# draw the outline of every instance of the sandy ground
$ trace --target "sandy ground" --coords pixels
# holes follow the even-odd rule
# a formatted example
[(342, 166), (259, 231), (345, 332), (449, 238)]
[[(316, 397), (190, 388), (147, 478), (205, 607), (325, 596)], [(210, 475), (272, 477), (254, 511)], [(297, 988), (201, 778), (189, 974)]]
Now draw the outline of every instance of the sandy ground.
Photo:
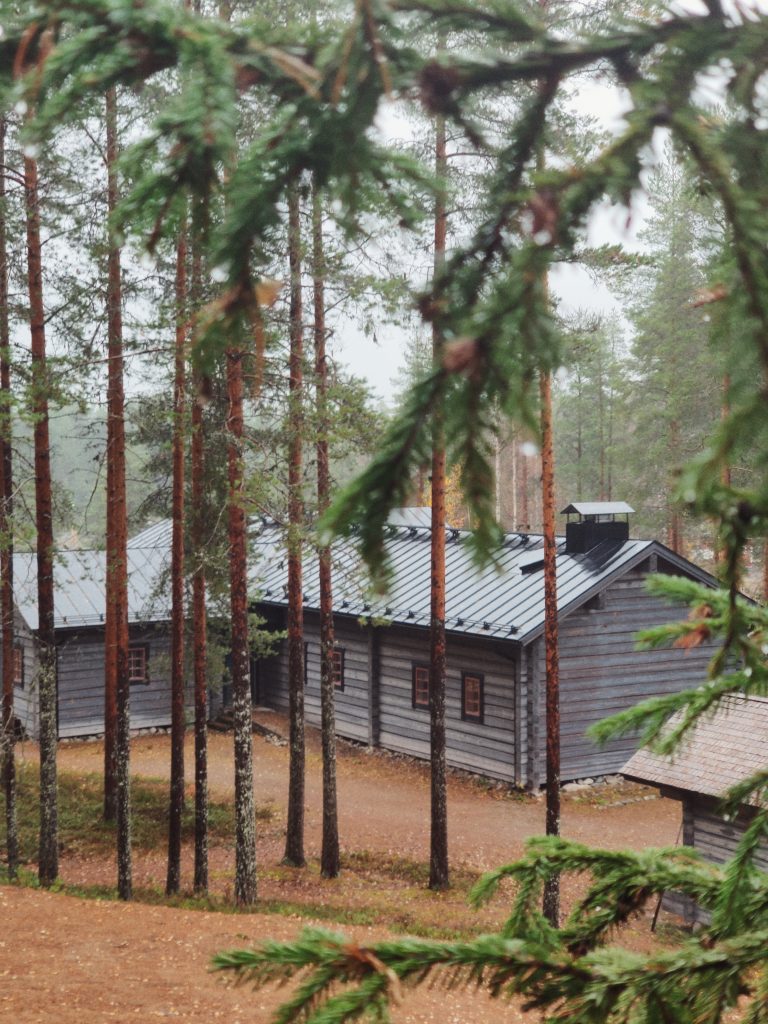
[[(211, 955), (223, 949), (246, 946), (266, 937), (289, 939), (311, 921), (258, 913), (237, 915), (79, 899), (70, 896), (6, 887), (0, 889), (0, 1022), (79, 1024), (171, 1018), (183, 1021), (267, 1022), (285, 992), (229, 988), (207, 971)], [(400, 856), (422, 861), (428, 857), (428, 777), (425, 765), (344, 745), (339, 760), (340, 829), (343, 849)], [(543, 801), (515, 798), (455, 775), (449, 781), (449, 818), (452, 862), (483, 870), (519, 856), (526, 838), (543, 831)], [(381, 896), (363, 876), (324, 882), (313, 865), (301, 873), (281, 870), (287, 750), (254, 737), (255, 790), (258, 804), (274, 804), (275, 820), (261, 829), (259, 840), (260, 896), (343, 906), (372, 905)], [(583, 793), (569, 795), (564, 804), (563, 833), (581, 842), (613, 848), (674, 844), (679, 826), (679, 805), (637, 791), (599, 787), (586, 800)], [(414, 994), (393, 1015), (395, 1022), (520, 1021), (519, 1010), (471, 995), (426, 989)], [(320, 839), (320, 765), (317, 735), (310, 733), (307, 780), (307, 855), (317, 858)], [(140, 776), (166, 778), (169, 744), (166, 736), (141, 736), (132, 743), (132, 771)], [(419, 902), (421, 917), (441, 922), (457, 912), (458, 897), (415, 892), (412, 883), (395, 883), (389, 899)], [(210, 779), (213, 795), (226, 798), (232, 791), (232, 736), (210, 735)], [(100, 771), (104, 748), (96, 743), (63, 744), (60, 753), (61, 770)], [(71, 882), (113, 881), (112, 863), (68, 857), (64, 851), (61, 877)], [(232, 850), (217, 847), (211, 857), (212, 886), (225, 895), (232, 891)], [(164, 878), (164, 851), (135, 860), (135, 884), (156, 883)], [(387, 935), (380, 928), (340, 928), (363, 942)], [(648, 919), (637, 924), (633, 944), (648, 942)], [(263, 722), (281, 731), (285, 724), (279, 716), (264, 715)], [(20, 756), (36, 761), (36, 747), (27, 743), (19, 749)], [(501, 919), (503, 906), (489, 912), (489, 925)], [(189, 884), (190, 852), (185, 850), (185, 884)], [(191, 745), (187, 749), (187, 773), (192, 767)]]

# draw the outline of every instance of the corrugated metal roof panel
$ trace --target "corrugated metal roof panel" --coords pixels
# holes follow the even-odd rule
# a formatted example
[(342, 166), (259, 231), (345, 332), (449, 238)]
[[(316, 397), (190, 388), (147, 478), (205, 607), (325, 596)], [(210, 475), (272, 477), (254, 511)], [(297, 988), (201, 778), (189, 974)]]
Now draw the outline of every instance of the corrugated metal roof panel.
[(391, 525), (399, 527), (431, 527), (431, 507), (404, 507), (391, 510), (387, 523)]
[[(105, 621), (105, 553), (97, 551), (64, 551), (57, 554), (54, 564), (54, 623), (56, 629), (99, 625)], [(166, 579), (169, 563), (168, 551), (156, 547), (146, 548), (132, 548), (128, 550), (128, 608), (129, 622), (164, 621), (170, 618), (170, 589)], [(38, 629), (36, 554), (31, 553), (14, 554), (14, 589), (17, 608), (31, 630)]]
[(148, 547), (166, 547), (170, 549), (172, 533), (172, 523), (170, 519), (164, 519), (146, 528), (128, 540), (127, 548)]
[[(482, 568), (475, 563), (467, 532), (449, 531), (446, 548), (446, 624), (449, 632), (528, 640), (544, 627), (543, 568), (523, 573), (522, 566), (541, 557), (541, 537), (531, 535), (524, 544), (520, 535), (509, 535), (496, 554), (496, 561)], [(391, 532), (385, 543), (393, 572), (393, 583), (386, 597), (372, 596), (364, 570), (351, 541), (336, 541), (332, 548), (334, 567), (334, 607), (337, 612), (354, 616), (374, 616), (405, 624), (429, 621), (430, 609), (431, 551), (429, 532), (397, 528)], [(572, 555), (559, 550), (557, 561), (558, 601), (561, 612), (575, 605), (617, 572), (645, 556), (653, 541), (631, 541), (621, 544), (606, 541), (586, 554)], [(262, 598), (269, 603), (284, 604), (288, 575), (284, 563), (275, 560), (263, 570)], [(307, 556), (304, 565), (305, 607), (319, 609), (319, 583), (316, 557)], [(342, 575), (336, 570), (339, 564), (346, 567)], [(350, 559), (358, 571), (350, 573)]]

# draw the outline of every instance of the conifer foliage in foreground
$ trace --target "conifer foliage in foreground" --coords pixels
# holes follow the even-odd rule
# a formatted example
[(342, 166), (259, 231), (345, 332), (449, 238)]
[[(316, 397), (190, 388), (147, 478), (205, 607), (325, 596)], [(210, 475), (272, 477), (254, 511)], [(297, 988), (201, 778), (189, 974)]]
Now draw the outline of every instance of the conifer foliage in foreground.
[[(257, 310), (262, 242), (283, 221), (288, 188), (311, 172), (342, 227), (353, 235), (359, 182), (382, 185), (394, 215), (407, 227), (421, 212), (409, 185), (428, 181), (423, 167), (381, 144), (370, 129), (384, 96), (418, 94), (429, 112), (444, 116), (493, 166), (482, 225), (448, 259), (419, 308), (448, 340), (439, 366), (411, 391), (402, 415), (384, 437), (379, 454), (325, 518), (338, 531), (357, 534), (370, 565), (384, 578), (384, 528), (390, 507), (400, 504), (429, 447), (424, 428), (438, 404), (444, 408), (448, 464), (458, 465), (474, 517), (478, 550), (487, 556), (498, 538), (492, 489), (493, 421), (498, 409), (533, 426), (535, 373), (557, 368), (562, 351), (544, 286), (548, 266), (577, 250), (578, 230), (597, 201), (626, 199), (640, 186), (644, 155), (660, 125), (690, 161), (725, 223), (730, 261), (723, 265), (717, 300), (739, 312), (740, 332), (727, 340), (735, 359), (756, 359), (760, 371), (735, 396), (707, 451), (685, 471), (680, 490), (692, 511), (717, 521), (726, 583), (721, 591), (703, 591), (687, 581), (663, 580), (657, 587), (694, 609), (684, 624), (649, 636), (648, 642), (669, 642), (684, 633), (722, 637), (722, 648), (701, 688), (657, 700), (597, 729), (598, 738), (637, 728), (645, 740), (667, 751), (727, 692), (768, 693), (764, 647), (768, 615), (738, 601), (739, 568), (746, 543), (768, 534), (768, 477), (758, 475), (751, 489), (734, 489), (721, 472), (722, 463), (748, 439), (764, 451), (768, 442), (765, 382), (768, 371), (768, 217), (761, 174), (768, 158), (764, 80), (768, 19), (730, 15), (708, 0), (705, 13), (602, 26), (586, 32), (547, 30), (527, 7), (510, 2), (487, 7), (423, 0), (387, 5), (359, 0), (340, 28), (296, 29), (287, 48), (286, 31), (252, 20), (226, 25), (157, 0), (39, 0), (32, 12), (4, 2), (0, 70), (33, 66), (27, 78), (1, 82), (7, 104), (23, 100), (38, 111), (26, 137), (40, 141), (89, 94), (100, 95), (113, 83), (133, 85), (176, 67), (182, 84), (178, 99), (126, 156), (134, 173), (118, 217), (124, 228), (153, 240), (174, 230), (172, 214), (189, 194), (204, 204), (216, 199), (226, 214), (211, 230), (210, 260), (227, 279), (219, 299), (200, 316), (194, 345), (202, 369), (227, 348), (230, 391), (230, 527), (239, 570), (245, 566), (241, 487), (242, 359)], [(491, 995), (521, 994), (530, 1007), (586, 1024), (671, 1021), (713, 1023), (732, 1013), (749, 1024), (768, 1021), (768, 879), (754, 866), (754, 851), (766, 834), (766, 813), (758, 813), (730, 865), (712, 869), (685, 849), (628, 853), (592, 851), (554, 836), (530, 844), (526, 859), (483, 880), (475, 898), (489, 897), (502, 876), (518, 884), (514, 910), (502, 933), (462, 943), (397, 940), (367, 948), (316, 930), (298, 941), (220, 957), (218, 964), (256, 983), (305, 974), (279, 1019), (351, 1020), (370, 1010), (382, 1016), (404, 987), (442, 972), (448, 983), (485, 982)], [(536, 155), (546, 141), (554, 103), (572, 75), (596, 68), (624, 88), (632, 106), (618, 135), (579, 164), (536, 170)], [(689, 894), (713, 915), (706, 931), (654, 956), (626, 952), (604, 938), (650, 899), (668, 888)], [(588, 894), (558, 930), (537, 909), (547, 879), (570, 870), (594, 875)], [(485, 94), (514, 88), (522, 98), (501, 145), (488, 145), (471, 105)], [(442, 25), (446, 31), (470, 27), (488, 52), (420, 58), (410, 41)], [(245, 725), (248, 713), (244, 572), (233, 589), (236, 713)], [(276, 102), (253, 142), (235, 157), (237, 97), (251, 92)], [(702, 77), (728, 66), (726, 114), (715, 118), (699, 106)], [(239, 835), (240, 903), (255, 897), (253, 834), (249, 827)], [(767, 793), (765, 770), (745, 782), (733, 801)], [(244, 758), (239, 773), (246, 817), (250, 765)], [(678, 710), (682, 723), (668, 734), (664, 723)]]

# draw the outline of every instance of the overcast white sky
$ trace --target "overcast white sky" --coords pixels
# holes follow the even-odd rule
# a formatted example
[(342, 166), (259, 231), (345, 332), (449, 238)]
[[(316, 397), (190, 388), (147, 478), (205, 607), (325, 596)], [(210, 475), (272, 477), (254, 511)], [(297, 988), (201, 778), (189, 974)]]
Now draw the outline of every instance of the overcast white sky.
[[(405, 337), (402, 330), (382, 324), (376, 328), (379, 341), (375, 342), (350, 325), (339, 332), (332, 345), (333, 354), (357, 375), (367, 378), (376, 394), (387, 402), (392, 398), (392, 380), (401, 362)], [(588, 241), (590, 245), (620, 244), (630, 251), (637, 251), (642, 247), (637, 237), (643, 226), (647, 204), (644, 194), (638, 190), (630, 208), (602, 206), (593, 212), (588, 229)], [(579, 310), (614, 312), (620, 304), (607, 288), (596, 283), (586, 270), (570, 265), (553, 268), (551, 286), (564, 313)], [(607, 82), (592, 81), (579, 83), (579, 92), (572, 97), (575, 108), (593, 116), (609, 131), (618, 131), (628, 106), (628, 99)], [(724, 0), (723, 6), (738, 19), (753, 12), (768, 13), (768, 0)], [(672, 13), (706, 13), (705, 5), (699, 0), (674, 0), (669, 6)], [(659, 129), (652, 153), (648, 153), (649, 169), (662, 151), (665, 132)], [(708, 100), (716, 102), (718, 89), (726, 79), (718, 82), (715, 75), (706, 82)], [(403, 122), (392, 120), (393, 134), (404, 135)]]

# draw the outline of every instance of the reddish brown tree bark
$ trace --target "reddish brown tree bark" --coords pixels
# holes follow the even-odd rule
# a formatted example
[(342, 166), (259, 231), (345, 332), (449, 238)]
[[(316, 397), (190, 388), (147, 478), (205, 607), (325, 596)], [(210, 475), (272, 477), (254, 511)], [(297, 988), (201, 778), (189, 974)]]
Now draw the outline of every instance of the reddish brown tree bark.
[(229, 515), (231, 626), (231, 671), (233, 695), (235, 779), (236, 855), (235, 897), (238, 905), (247, 906), (255, 901), (257, 893), (255, 828), (253, 785), (252, 723), (248, 634), (246, 517), (244, 503), (244, 467), (242, 453), (243, 425), (243, 349), (238, 346), (227, 350), (227, 378), (229, 405), (228, 430)]
[(31, 411), (34, 417), (34, 449), (38, 622), (38, 667), (37, 684), (39, 715), (40, 783), (40, 832), (38, 871), (41, 884), (48, 887), (58, 876), (57, 705), (56, 655), (54, 626), (53, 533), (48, 401), (49, 383), (47, 367), (37, 162), (33, 157), (24, 156), (28, 285), (31, 335)]
[[(336, 767), (334, 670), (333, 660), (334, 642), (331, 552), (330, 547), (324, 546), (319, 549), (321, 696), (321, 730), (323, 773), (323, 792), (321, 870), (323, 877), (333, 878), (338, 876), (340, 869)], [(322, 221), (322, 204), (320, 192), (315, 183), (312, 194), (314, 338), (317, 427), (317, 442), (316, 446), (318, 511), (321, 516), (330, 505), (331, 482), (329, 464), (329, 444), (328, 377), (326, 351), (325, 299), (325, 266)]]
[(288, 423), (289, 445), (288, 488), (288, 612), (289, 751), (290, 755), (287, 824), (284, 863), (299, 867), (305, 866), (304, 843), (305, 742), (304, 713), (304, 666), (302, 564), (302, 533), (303, 517), (301, 487), (303, 414), (302, 410), (303, 354), (300, 205), (297, 188), (292, 186), (288, 195), (289, 224), (288, 239), (290, 274), (290, 335)]
[[(431, 807), (429, 888), (435, 890), (446, 889), (449, 884), (446, 779), (445, 687), (446, 663), (445, 612), (445, 487), (446, 463), (442, 406), (437, 406), (432, 421), (431, 543), (430, 680), (429, 710), (430, 714)], [(434, 273), (438, 274), (445, 261), (447, 229), (447, 216), (444, 187), (447, 165), (445, 119), (438, 116), (435, 131), (435, 167), (438, 178), (442, 183), (436, 196), (434, 218)], [(438, 326), (433, 324), (433, 361), (439, 363), (444, 339)]]
[[(560, 723), (557, 595), (553, 432), (552, 421), (551, 376), (542, 372), (540, 379), (542, 452), (542, 508), (544, 565), (545, 630), (544, 634), (546, 677), (546, 835), (560, 835)], [(555, 875), (545, 886), (543, 911), (550, 923), (557, 927), (559, 920), (559, 878)]]
[[(205, 452), (204, 416), (201, 396), (204, 381), (198, 370), (192, 375), (196, 398), (193, 404), (191, 428), (192, 432), (191, 451), (192, 548), (195, 561), (192, 579), (192, 618), (195, 704), (195, 824), (194, 889), (197, 894), (206, 893), (208, 888), (208, 798), (207, 767), (207, 727), (208, 709), (207, 686), (207, 631), (205, 545), (205, 504), (204, 500)], [(199, 237), (200, 226), (196, 225), (192, 249), (192, 280), (190, 296), (192, 308), (198, 310), (202, 302), (202, 258)]]
[(176, 323), (174, 363), (174, 398), (172, 452), (172, 486), (171, 617), (171, 752), (167, 875), (166, 895), (178, 893), (180, 886), (181, 831), (184, 799), (184, 742), (185, 734), (184, 689), (184, 464), (185, 371), (187, 320), (187, 254), (186, 229), (182, 228), (177, 244), (175, 286)]
[(6, 846), (8, 875), (10, 880), (16, 879), (19, 856), (16, 805), (15, 729), (14, 716), (14, 612), (13, 589), (13, 489), (11, 368), (6, 208), (5, 142), (7, 127), (5, 119), (0, 119), (0, 617), (2, 629), (2, 770), (6, 812)]
[[(124, 371), (122, 324), (121, 260), (119, 247), (110, 241), (108, 256), (107, 302), (108, 344), (108, 391), (107, 442), (108, 488), (106, 544), (106, 572), (105, 693), (114, 699), (114, 744), (110, 763), (105, 750), (105, 813), (111, 809), (117, 820), (117, 857), (118, 893), (122, 899), (130, 899), (132, 894), (130, 778), (130, 691), (128, 657), (129, 638), (128, 615), (126, 462), (125, 456)], [(115, 89), (109, 89), (106, 99), (108, 210), (111, 215), (118, 203), (117, 161), (118, 157), (117, 104)], [(107, 783), (107, 768), (112, 772), (109, 787)], [(107, 796), (111, 788), (112, 808)]]

